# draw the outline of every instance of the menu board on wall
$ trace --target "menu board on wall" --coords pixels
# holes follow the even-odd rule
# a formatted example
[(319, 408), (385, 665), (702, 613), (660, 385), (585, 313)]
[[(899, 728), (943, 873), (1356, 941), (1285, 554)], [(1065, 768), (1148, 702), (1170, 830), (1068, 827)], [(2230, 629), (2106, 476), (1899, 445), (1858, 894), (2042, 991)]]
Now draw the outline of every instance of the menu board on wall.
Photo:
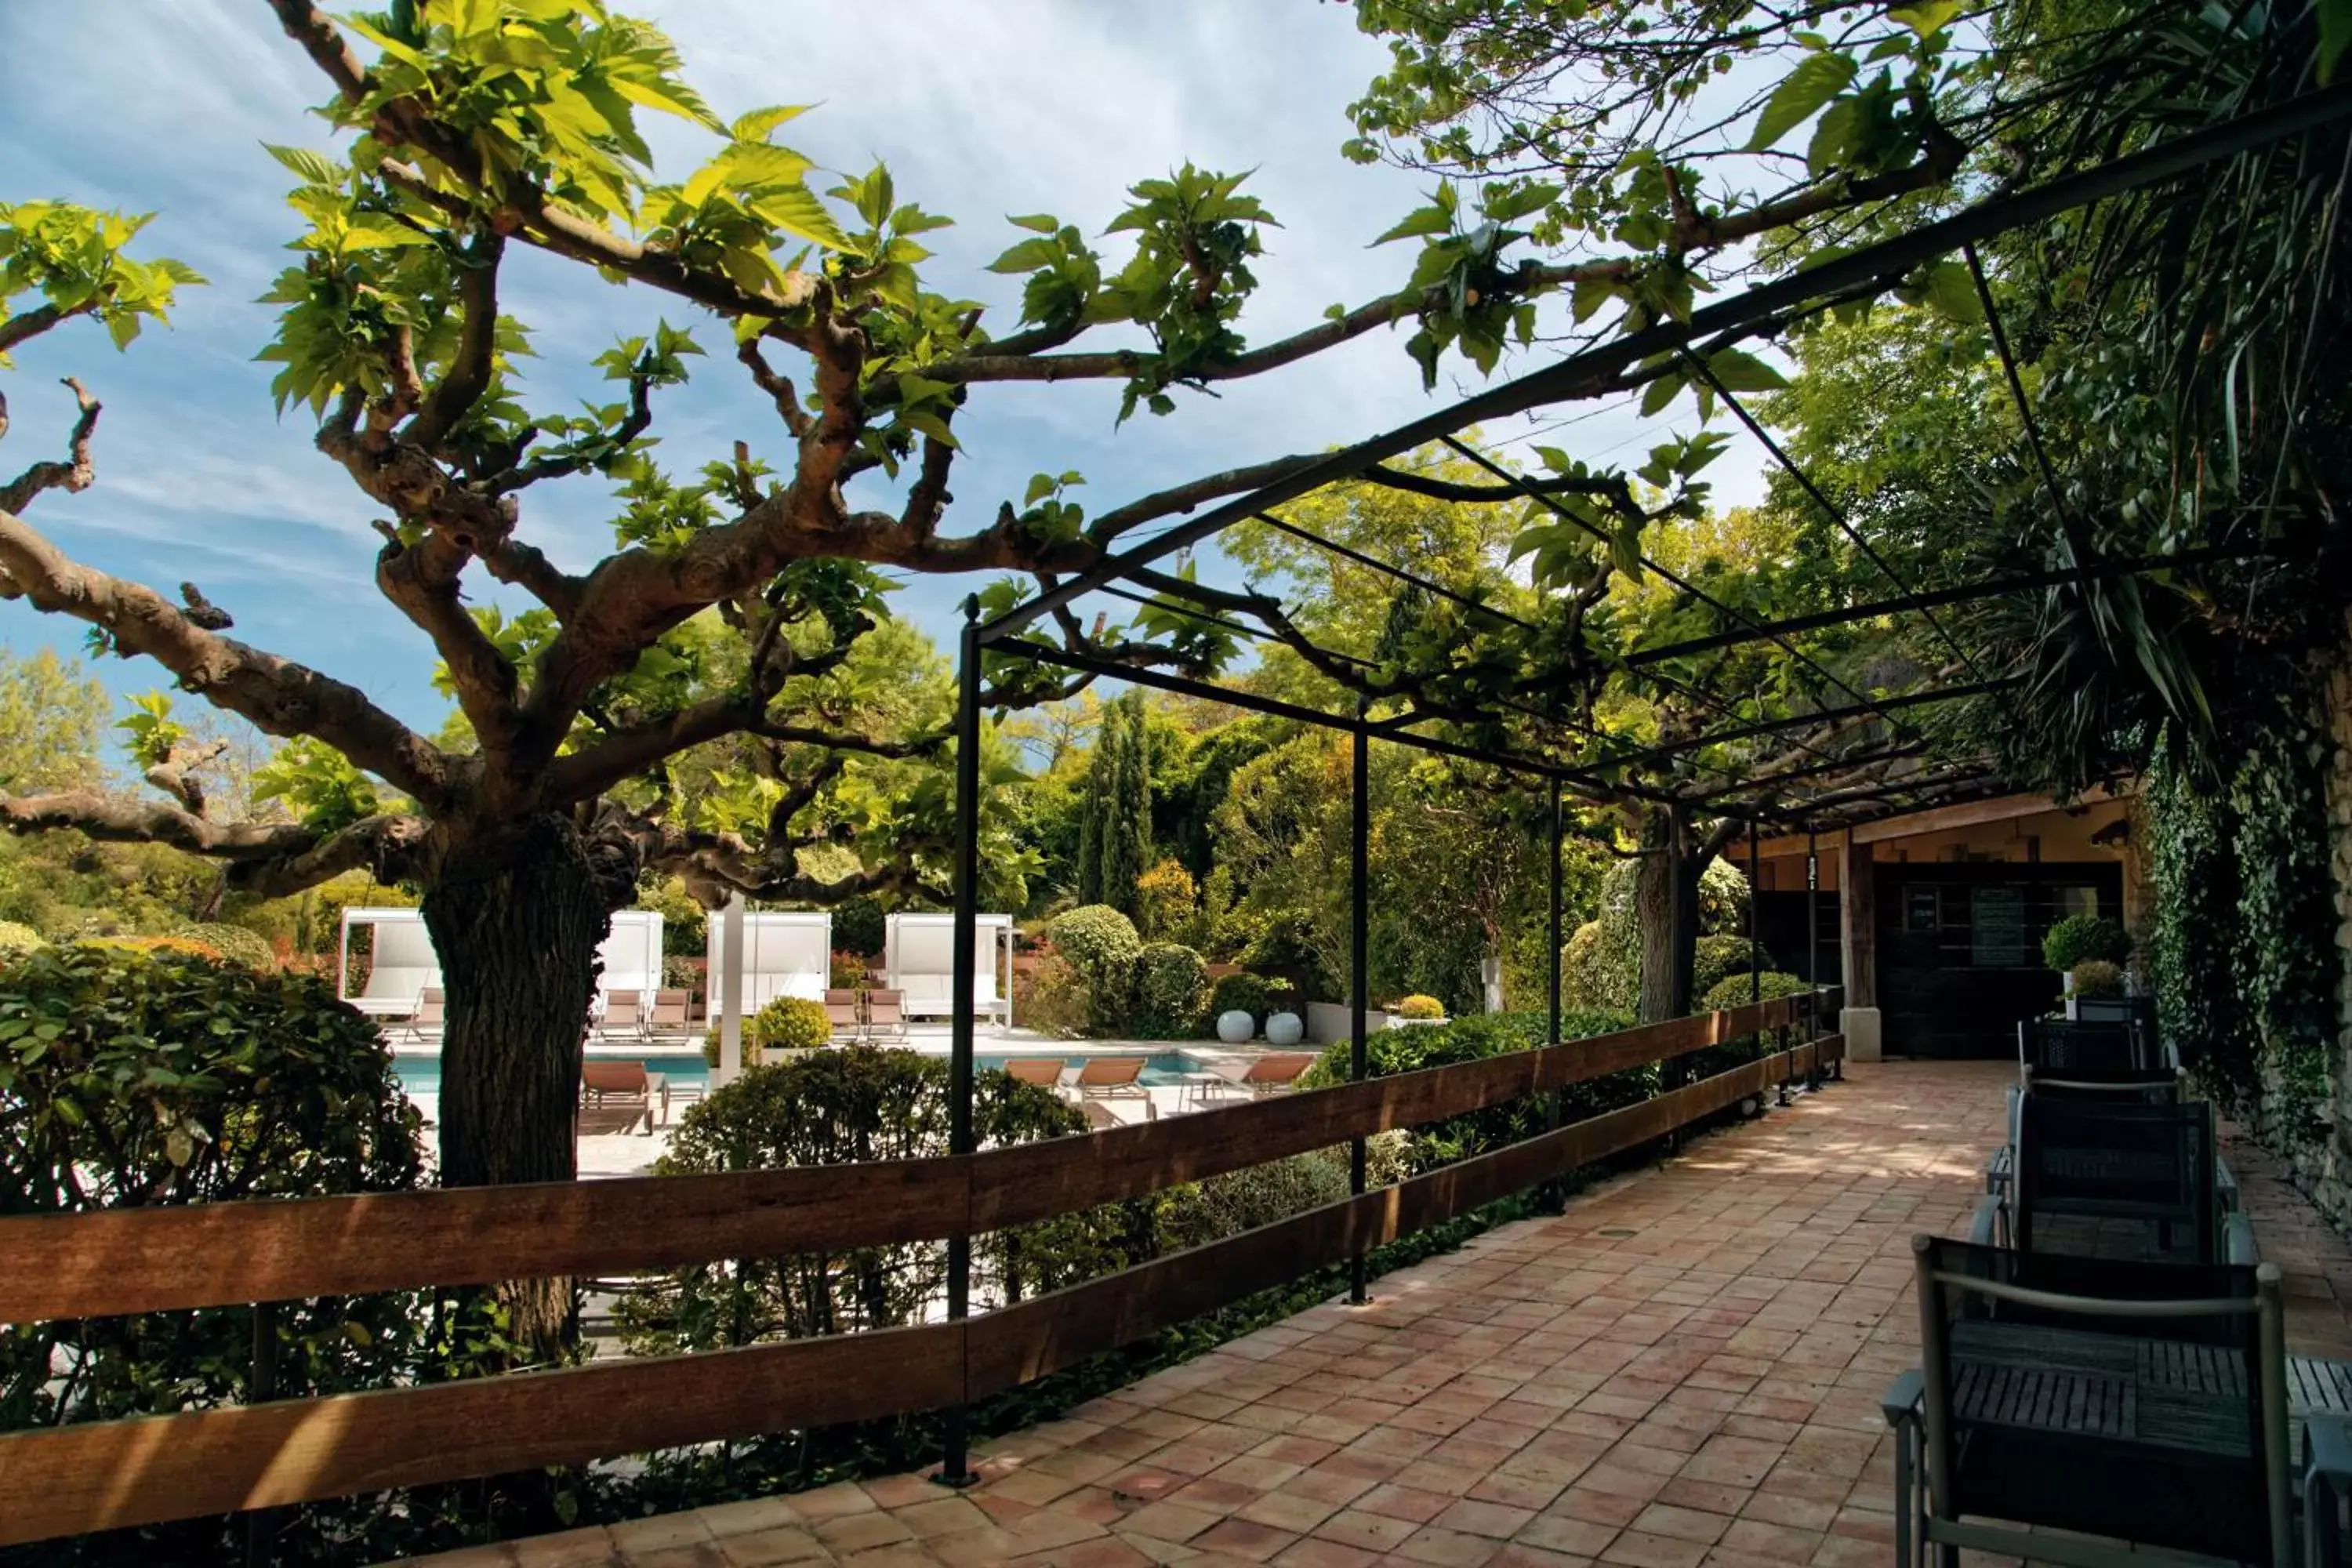
[(1939, 889), (1933, 885), (1915, 886), (1906, 889), (1905, 915), (1905, 929), (1911, 932), (1934, 932), (1939, 929)]
[(1971, 963), (1979, 967), (2022, 967), (2028, 963), (2024, 926), (2024, 891), (2016, 887), (1981, 887), (1972, 889), (1971, 912)]

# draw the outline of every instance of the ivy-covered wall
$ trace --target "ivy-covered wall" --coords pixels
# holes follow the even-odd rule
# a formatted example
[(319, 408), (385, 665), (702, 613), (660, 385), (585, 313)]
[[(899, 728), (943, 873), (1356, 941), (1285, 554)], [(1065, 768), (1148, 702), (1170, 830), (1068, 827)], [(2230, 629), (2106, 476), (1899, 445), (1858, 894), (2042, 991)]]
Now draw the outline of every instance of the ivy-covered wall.
[(2158, 998), (2160, 1026), (2213, 1094), (2261, 1141), (2288, 1160), (2299, 1183), (2339, 1227), (2352, 1231), (2352, 638), (2330, 667), (2288, 690), (2239, 738), (2234, 770), (2225, 778), (2202, 778), (2173, 754), (2161, 752), (2143, 784), (2153, 910), (2145, 937), (2146, 974)]

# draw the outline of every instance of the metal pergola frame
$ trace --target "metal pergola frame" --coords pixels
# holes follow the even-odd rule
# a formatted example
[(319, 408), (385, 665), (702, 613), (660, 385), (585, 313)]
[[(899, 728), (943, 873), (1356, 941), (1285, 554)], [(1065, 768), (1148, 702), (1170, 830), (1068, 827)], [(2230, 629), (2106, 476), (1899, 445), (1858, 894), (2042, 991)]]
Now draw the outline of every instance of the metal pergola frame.
[[(950, 1152), (973, 1152), (974, 1000), (982, 661), (992, 651), (1348, 733), (1352, 743), (1350, 1021), (1353, 1078), (1367, 1075), (1369, 751), (1372, 739), (1545, 781), (1549, 803), (1549, 1043), (1560, 1043), (1562, 790), (1689, 809), (1743, 823), (1753, 853), (1760, 824), (1805, 832), (1812, 948), (1819, 946), (1818, 832), (2002, 790), (1999, 768), (1975, 757), (1793, 794), (1786, 786), (1828, 773), (1920, 762), (1930, 747), (1902, 716), (1925, 707), (2013, 689), (2021, 678), (1985, 676), (1935, 612), (1941, 607), (2070, 583), (2082, 584), (2245, 553), (2218, 549), (2134, 561), (2094, 561), (2062, 498), (1976, 248), (1981, 241), (2192, 173), (2210, 163), (2352, 115), (2352, 89), (2323, 89), (2024, 190), (1996, 195), (1908, 232), (1770, 280), (1675, 321), (1657, 321), (1322, 458), (1274, 482), (1213, 505), (982, 622), (973, 599), (961, 639), (956, 757), (955, 984), (950, 1086)], [(1242, 637), (1299, 647), (1297, 632), (1246, 626), (1247, 597), (1194, 586), (1152, 566), (1248, 519), (1498, 622), (1531, 625), (1507, 610), (1307, 530), (1274, 509), (1330, 485), (1362, 479), (1386, 461), (1437, 442), (1499, 482), (1468, 500), (1529, 500), (1596, 534), (1602, 531), (1559, 503), (1555, 486), (1516, 473), (1461, 438), (1475, 424), (1585, 395), (1641, 367), (1677, 363), (1711, 392), (1889, 583), (1894, 597), (1771, 622), (1757, 620), (1643, 556), (1640, 563), (1734, 624), (1727, 629), (1624, 654), (1620, 670), (1734, 719), (1731, 728), (1564, 762), (1515, 748), (1416, 734), (1413, 725), (1464, 714), (1414, 706), (1376, 720), (1360, 694), (1351, 713), (1337, 713), (1048, 642), (1027, 634), (1042, 616), (1066, 621), (1070, 605), (1095, 592), (1141, 602)], [(2063, 539), (2063, 567), (1921, 592), (1906, 583), (1706, 365), (1709, 353), (1850, 300), (1877, 295), (1921, 263), (1957, 250), (1965, 257), (2036, 468), (2051, 492)], [(1790, 639), (1808, 630), (1903, 614), (1916, 616), (1955, 653), (1968, 679), (1883, 697), (1858, 690)], [(1660, 668), (1673, 659), (1758, 643), (1775, 643), (1850, 701), (1761, 721)], [(1892, 738), (1858, 753), (1826, 752), (1798, 733), (1792, 744), (1818, 760), (1764, 778), (1701, 780), (1685, 791), (1654, 781), (1686, 752), (1849, 721), (1885, 726)], [(1538, 674), (1477, 709), (1476, 718), (1504, 722), (1506, 714), (1576, 730), (1567, 718), (1515, 700), (1552, 689), (1557, 679)], [(948, 1242), (947, 1317), (969, 1316), (970, 1243), (959, 1237)], [(949, 1412), (941, 1480), (959, 1485), (971, 1480), (963, 1411)], [(1364, 1142), (1354, 1141), (1350, 1188), (1365, 1190)], [(1314, 659), (1364, 668), (1357, 656), (1312, 646)], [(1587, 723), (1585, 738), (1613, 747), (1620, 740)], [(1350, 1295), (1363, 1300), (1363, 1264), (1357, 1257)]]

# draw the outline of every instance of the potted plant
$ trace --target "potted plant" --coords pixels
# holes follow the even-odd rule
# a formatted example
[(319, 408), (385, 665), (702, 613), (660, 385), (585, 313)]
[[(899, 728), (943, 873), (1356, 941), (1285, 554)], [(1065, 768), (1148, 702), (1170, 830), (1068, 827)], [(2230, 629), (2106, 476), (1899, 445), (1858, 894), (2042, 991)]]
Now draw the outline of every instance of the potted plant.
[(2045, 964), (2063, 977), (2068, 1016), (2074, 1016), (2077, 971), (2088, 962), (2116, 971), (2120, 984), (2121, 967), (2130, 956), (2132, 940), (2118, 922), (2097, 915), (2073, 915), (2053, 923), (2045, 935), (2042, 949)]
[(1402, 1027), (1442, 1026), (1449, 1021), (1443, 1004), (1436, 998), (1422, 994), (1413, 994), (1400, 999), (1387, 1009), (1389, 1027)]

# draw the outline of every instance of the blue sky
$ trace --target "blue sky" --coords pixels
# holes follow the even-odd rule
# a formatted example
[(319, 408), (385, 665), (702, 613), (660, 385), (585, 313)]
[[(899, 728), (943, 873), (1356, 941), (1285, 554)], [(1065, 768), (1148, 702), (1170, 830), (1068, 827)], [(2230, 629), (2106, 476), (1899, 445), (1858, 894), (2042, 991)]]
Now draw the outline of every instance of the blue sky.
[[(79, 0), (0, 5), (0, 57), (26, 63), (0, 100), (0, 201), (51, 196), (158, 214), (142, 246), (190, 261), (213, 282), (184, 296), (173, 331), (152, 332), (120, 357), (86, 324), (28, 344), (4, 382), (16, 422), (0, 458), (10, 471), (58, 448), (73, 409), (56, 377), (79, 374), (105, 402), (95, 489), (42, 500), (28, 516), (76, 557), (169, 591), (189, 579), (236, 616), (236, 636), (355, 682), (415, 725), (437, 727), (447, 706), (431, 688), (429, 646), (372, 587), (371, 504), (311, 447), (305, 416), (276, 419), (255, 353), (270, 335), (270, 309), (253, 302), (285, 260), (298, 222), (281, 202), (288, 178), (259, 144), (331, 145), (309, 107), (324, 97), (323, 81), (276, 28), (262, 0)], [(1367, 243), (1421, 199), (1424, 180), (1341, 160), (1345, 107), (1385, 58), (1343, 5), (1299, 1), (900, 0), (873, 7), (795, 0), (635, 0), (680, 43), (690, 78), (723, 116), (774, 101), (820, 103), (782, 138), (832, 169), (889, 162), (901, 196), (960, 221), (931, 237), (930, 287), (983, 301), (1000, 331), (1017, 317), (1017, 285), (982, 268), (1016, 237), (1003, 215), (1048, 211), (1095, 232), (1118, 209), (1126, 185), (1181, 163), (1256, 171), (1250, 185), (1278, 218), (1245, 329), (1263, 342), (1398, 286), (1409, 249)], [(985, 387), (967, 410), (949, 530), (978, 528), (1036, 471), (1082, 470), (1090, 511), (1213, 469), (1358, 438), (1432, 407), (1397, 334), (1377, 333), (1318, 360), (1116, 428), (1113, 387)], [(588, 365), (611, 342), (668, 318), (723, 351), (725, 329), (675, 300), (606, 285), (573, 265), (510, 252), (502, 302), (535, 330), (525, 397), (549, 411), (610, 394)], [(663, 460), (685, 472), (742, 439), (772, 455), (783, 445), (773, 414), (722, 352), (656, 409)], [(584, 567), (609, 547), (609, 490), (590, 478), (530, 491), (523, 532), (567, 566)], [(1599, 459), (1625, 455), (1665, 432), (1613, 410), (1577, 426), (1575, 450)], [(900, 614), (941, 635), (972, 580), (918, 579), (898, 595)], [(79, 648), (80, 626), (0, 604), (0, 643)], [(1713, 472), (1720, 501), (1753, 499), (1761, 476), (1744, 450)], [(696, 132), (656, 127), (667, 170), (698, 162)], [(102, 671), (118, 691), (145, 690), (161, 672), (133, 661)], [(1449, 378), (1434, 399), (1470, 390)]]

